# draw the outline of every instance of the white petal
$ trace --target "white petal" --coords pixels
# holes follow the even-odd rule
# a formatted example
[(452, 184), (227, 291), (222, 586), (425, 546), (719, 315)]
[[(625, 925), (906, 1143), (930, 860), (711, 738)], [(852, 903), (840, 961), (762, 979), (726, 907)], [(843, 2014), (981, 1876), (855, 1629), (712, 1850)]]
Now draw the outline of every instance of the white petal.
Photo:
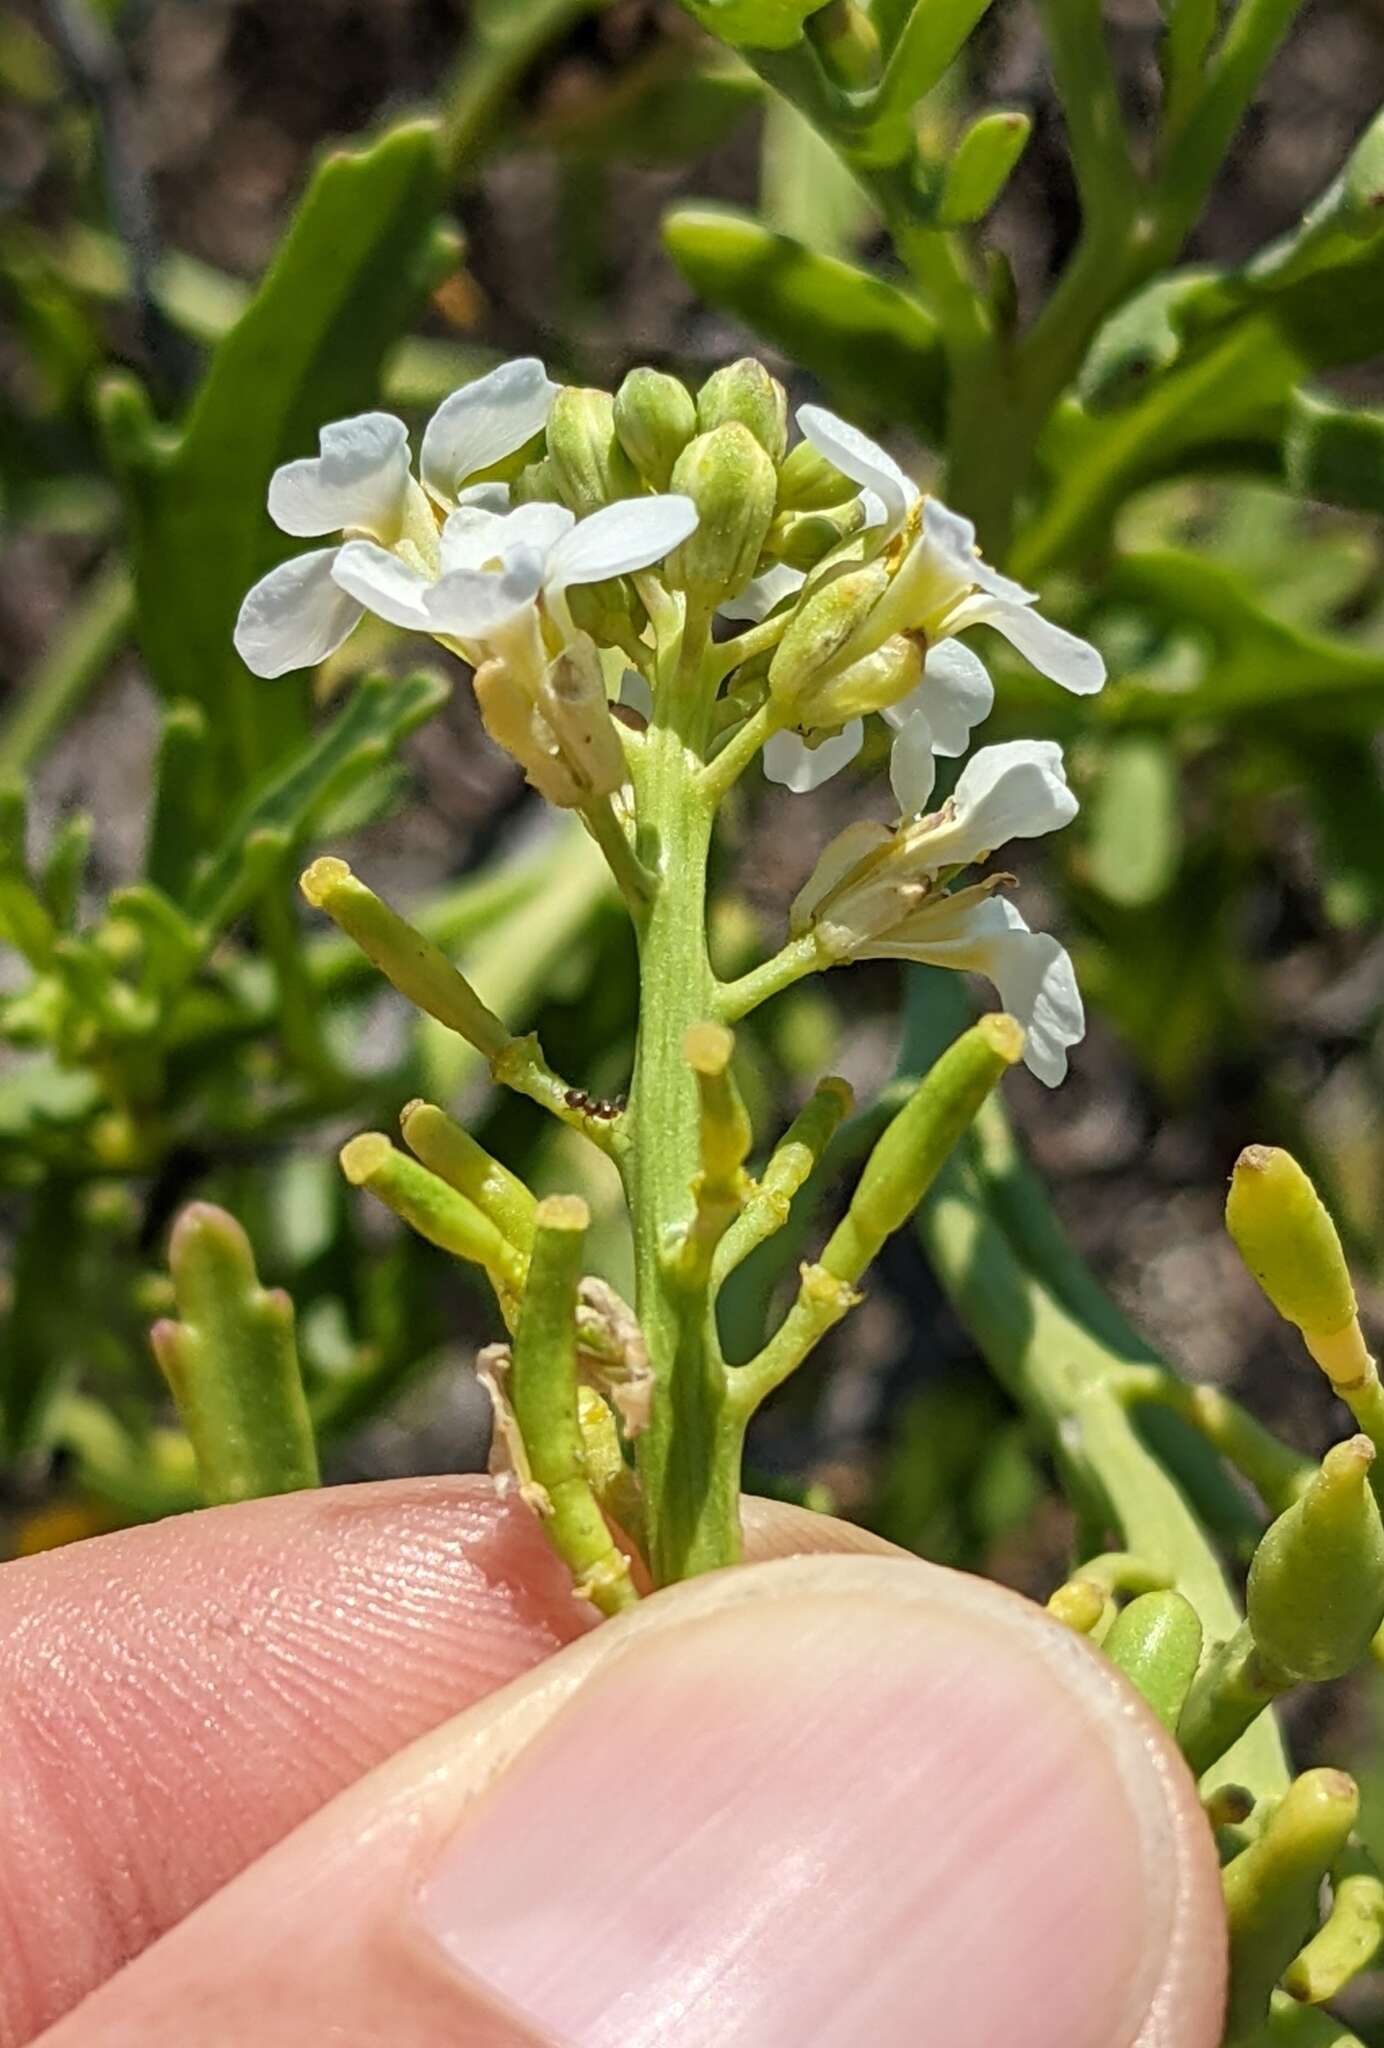
[(927, 537), (963, 569), (970, 583), (978, 588), (1015, 604), (1031, 604), (1037, 595), (987, 564), (976, 550), (976, 530), (973, 523), (930, 496), (925, 503), (924, 530)]
[(447, 518), (441, 530), (439, 545), (440, 564), (443, 574), (460, 568), (479, 569), (488, 561), (498, 559), (501, 552), (500, 535), (505, 515), (486, 506), (468, 503), (459, 505)]
[(517, 451), (544, 427), (557, 387), (547, 377), (541, 362), (533, 357), (508, 362), (450, 395), (437, 410), (424, 433), (420, 462), (422, 481), (431, 495), (443, 503), (453, 502), (466, 480)]
[(547, 590), (557, 598), (568, 585), (598, 582), (644, 568), (663, 558), (695, 529), (699, 518), (693, 500), (679, 494), (628, 499), (604, 507), (575, 524), (552, 548), (544, 581)]
[(409, 478), (409, 454), (406, 428), (400, 420), (386, 413), (369, 413), (324, 426), (319, 433), (319, 456), (291, 462), (276, 469), (269, 484), (268, 507), (272, 519), (286, 533), (311, 538), (352, 528), (394, 539)]
[(903, 722), (892, 745), (890, 759), (890, 780), (901, 818), (917, 816), (925, 810), (936, 779), (933, 735), (926, 713), (915, 709)]
[(510, 509), (511, 501), (510, 487), (506, 483), (496, 480), (464, 487), (456, 493), (455, 500), (457, 507), (474, 507), (502, 515)]
[(628, 668), (622, 672), (618, 701), (623, 705), (635, 710), (647, 719), (653, 716), (654, 703), (652, 690), (646, 677), (636, 669)]
[(791, 907), (789, 924), (790, 932), (796, 937), (809, 928), (823, 899), (856, 867), (870, 855), (888, 844), (894, 836), (888, 827), (876, 821), (858, 820), (847, 827), (826, 845)]
[(858, 429), (823, 407), (804, 405), (797, 411), (797, 422), (806, 439), (822, 455), (852, 481), (875, 493), (884, 506), (891, 531), (900, 526), (919, 494), (916, 486), (887, 452)]
[(805, 580), (805, 572), (784, 564), (777, 564), (752, 581), (741, 592), (718, 607), (718, 616), (731, 621), (762, 622), (786, 597), (798, 592)]
[(433, 630), (424, 602), (431, 583), (420, 572), (373, 542), (353, 541), (340, 548), (332, 574), (336, 583), (373, 614), (394, 626), (427, 633)]
[(253, 586), (242, 603), (233, 636), (237, 653), (250, 671), (266, 679), (318, 664), (343, 643), (361, 616), (361, 606), (335, 585), (332, 572), (340, 550), (333, 547), (307, 552), (279, 565)]
[(1106, 679), (1106, 665), (1098, 650), (1088, 642), (1049, 621), (1027, 605), (1013, 603), (1001, 598), (977, 597), (963, 607), (952, 630), (976, 623), (987, 623), (1004, 637), (1041, 673), (1076, 695), (1098, 693)]
[(516, 548), (499, 571), (460, 569), (447, 573), (429, 588), (426, 599), (430, 631), (470, 641), (485, 641), (534, 603), (542, 586), (544, 558), (534, 549)]
[(866, 488), (860, 493), (860, 501), (862, 508), (862, 532), (890, 524), (889, 512), (882, 498), (873, 490)]
[(837, 733), (810, 747), (797, 733), (777, 732), (767, 741), (762, 754), (763, 771), (768, 780), (786, 787), (795, 794), (808, 793), (830, 779), (854, 759), (863, 744), (864, 727), (862, 719), (853, 719)]
[(916, 839), (917, 852), (933, 870), (972, 863), (1014, 839), (1037, 837), (1064, 826), (1077, 813), (1077, 802), (1066, 783), (1060, 748), (1055, 743), (1021, 740), (983, 748), (968, 760), (939, 824)]
[(968, 749), (972, 730), (987, 718), (994, 703), (994, 687), (985, 665), (973, 651), (955, 639), (946, 639), (928, 647), (922, 681), (899, 704), (886, 708), (883, 715), (889, 723), (901, 727), (915, 710), (924, 712), (931, 728), (933, 752), (943, 758), (960, 758)]

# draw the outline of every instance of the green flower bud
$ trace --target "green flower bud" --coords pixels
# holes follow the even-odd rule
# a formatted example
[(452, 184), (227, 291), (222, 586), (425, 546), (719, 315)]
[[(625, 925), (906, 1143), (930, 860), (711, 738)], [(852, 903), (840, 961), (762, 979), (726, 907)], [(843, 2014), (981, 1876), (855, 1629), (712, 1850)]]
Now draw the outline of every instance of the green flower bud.
[(1255, 1552), (1247, 1581), (1247, 1614), (1258, 1657), (1272, 1672), (1293, 1680), (1325, 1680), (1343, 1676), (1366, 1656), (1371, 1641), (1384, 1619), (1384, 1526), (1368, 1479), (1375, 1452), (1367, 1437), (1358, 1435), (1330, 1450), (1305, 1494), (1272, 1525)]
[(773, 512), (776, 478), (772, 462), (747, 426), (732, 420), (698, 436), (681, 452), (670, 479), (671, 492), (691, 497), (699, 513), (699, 526), (667, 559), (664, 575), (671, 588), (683, 589), (698, 603), (715, 605), (743, 589), (753, 577)]
[[(1253, 1145), (1242, 1151), (1233, 1172), (1226, 1208), (1226, 1225), (1245, 1263), (1279, 1314), (1302, 1330), (1323, 1368), (1336, 1384), (1350, 1385), (1367, 1375), (1370, 1363), (1358, 1332), (1356, 1299), (1338, 1234), (1310, 1179), (1292, 1156), (1281, 1148)], [(1319, 1348), (1314, 1339), (1336, 1340)]]
[(566, 591), (567, 608), (574, 624), (601, 646), (619, 647), (628, 652), (635, 648), (639, 635), (647, 621), (647, 611), (633, 586), (626, 578), (613, 578), (600, 583), (572, 585)]
[(705, 433), (732, 421), (747, 427), (776, 466), (784, 458), (787, 442), (787, 396), (783, 386), (754, 358), (745, 357), (717, 371), (702, 385), (696, 403), (697, 425)]
[(552, 462), (545, 458), (525, 466), (512, 483), (510, 495), (513, 506), (531, 502), (561, 502), (561, 494)]
[(581, 518), (613, 502), (636, 495), (641, 487), (633, 466), (615, 435), (612, 395), (597, 389), (566, 387), (558, 391), (548, 419), (547, 434), (548, 459), (561, 501)]
[(841, 650), (857, 631), (888, 587), (889, 573), (882, 563), (873, 562), (836, 576), (799, 606), (775, 651), (769, 670), (770, 693), (782, 703), (796, 705), (804, 696), (809, 683), (826, 681)]
[(812, 685), (795, 701), (796, 721), (800, 726), (834, 730), (849, 719), (882, 710), (902, 699), (922, 678), (926, 642), (920, 636), (896, 635), (879, 648), (823, 681)]
[(772, 523), (765, 551), (790, 566), (810, 572), (835, 548), (864, 526), (864, 509), (858, 498), (838, 508), (799, 513), (780, 513)]
[(643, 366), (628, 373), (614, 397), (613, 410), (615, 432), (626, 455), (644, 480), (660, 492), (667, 490), (676, 459), (698, 430), (696, 408), (690, 393), (677, 377)]
[(1203, 1634), (1196, 1612), (1182, 1594), (1170, 1589), (1146, 1593), (1130, 1602), (1119, 1614), (1102, 1643), (1106, 1655), (1135, 1687), (1170, 1731), (1175, 1729), (1200, 1662)]
[(808, 440), (802, 440), (786, 455), (779, 468), (778, 503), (780, 510), (822, 510), (842, 504), (858, 494), (858, 486), (834, 467)]

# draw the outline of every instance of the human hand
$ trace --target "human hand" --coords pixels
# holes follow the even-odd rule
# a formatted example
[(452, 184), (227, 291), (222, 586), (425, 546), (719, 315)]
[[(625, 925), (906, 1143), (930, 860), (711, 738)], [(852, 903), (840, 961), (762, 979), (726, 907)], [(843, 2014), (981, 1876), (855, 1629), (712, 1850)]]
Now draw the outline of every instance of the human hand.
[(0, 2048), (260, 2048), (328, 2042), (342, 2048), (951, 2048), (1215, 2048), (1225, 1952), (1215, 1859), (1190, 1776), (1153, 1719), (1089, 1646), (1001, 1588), (909, 1560), (838, 1522), (747, 1501), (747, 1568), (685, 1584), (596, 1629), (526, 1510), (475, 1478), (310, 1492), (184, 1518), (6, 1566), (0, 1574), (0, 1684), (7, 1736), (0, 1771)]

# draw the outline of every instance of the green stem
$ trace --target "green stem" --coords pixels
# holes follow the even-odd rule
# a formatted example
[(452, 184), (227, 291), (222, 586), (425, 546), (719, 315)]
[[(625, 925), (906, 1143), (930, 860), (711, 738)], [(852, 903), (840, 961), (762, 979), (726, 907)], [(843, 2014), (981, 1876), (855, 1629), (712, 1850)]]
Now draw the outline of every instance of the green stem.
[(639, 859), (608, 797), (603, 797), (594, 801), (583, 813), (593, 837), (604, 855), (632, 918), (638, 925), (646, 915), (654, 887), (654, 879)]
[(716, 997), (716, 1015), (726, 1022), (735, 1022), (750, 1013), (772, 997), (825, 965), (814, 933), (809, 933), (791, 941), (767, 961), (732, 982), (722, 985)]
[(637, 1439), (637, 1461), (645, 1503), (650, 1567), (660, 1585), (738, 1559), (738, 1437), (724, 1419), (725, 1375), (705, 1284), (690, 1284), (677, 1252), (694, 1218), (694, 1183), (701, 1168), (699, 1094), (684, 1049), (687, 1032), (715, 1015), (715, 984), (706, 943), (706, 868), (716, 803), (704, 786), (703, 763), (712, 694), (702, 670), (707, 638), (694, 629), (663, 647), (654, 713), (636, 771), (641, 858), (656, 877), (656, 890), (639, 934), (641, 1007), (623, 1167), (634, 1230), (637, 1312), (656, 1382), (651, 1424)]
[(773, 698), (769, 698), (738, 729), (708, 764), (701, 769), (697, 779), (702, 797), (714, 808), (721, 802), (752, 762), (767, 740), (787, 722), (783, 709)]

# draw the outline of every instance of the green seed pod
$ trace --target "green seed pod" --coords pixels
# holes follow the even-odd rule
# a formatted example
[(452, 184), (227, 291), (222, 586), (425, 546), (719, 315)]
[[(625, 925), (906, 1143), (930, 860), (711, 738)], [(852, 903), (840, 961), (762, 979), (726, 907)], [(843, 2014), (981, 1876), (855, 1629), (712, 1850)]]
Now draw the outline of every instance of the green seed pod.
[(1356, 1299), (1337, 1232), (1309, 1177), (1286, 1150), (1254, 1144), (1242, 1152), (1233, 1171), (1226, 1208), (1226, 1224), (1247, 1266), (1281, 1316), (1307, 1331), (1336, 1332), (1346, 1326), (1357, 1314)]
[(1318, 1923), (1321, 1882), (1346, 1844), (1358, 1814), (1359, 1796), (1354, 1780), (1338, 1770), (1316, 1768), (1293, 1781), (1259, 1838), (1225, 1867), (1222, 1877), (1231, 1943), (1230, 1987), (1226, 2040), (1259, 2039), (1274, 1987)]
[(822, 682), (829, 676), (836, 657), (868, 617), (889, 585), (889, 573), (882, 563), (875, 562), (838, 574), (799, 606), (773, 656), (769, 670), (770, 693), (782, 703), (796, 706), (805, 696), (809, 684)]
[(612, 396), (598, 389), (566, 387), (558, 391), (548, 419), (547, 434), (548, 459), (561, 501), (581, 518), (613, 502), (636, 495), (640, 487), (638, 477), (615, 432)]
[(858, 494), (858, 486), (834, 467), (808, 440), (802, 440), (786, 455), (779, 468), (778, 506), (780, 510), (806, 511), (827, 509), (842, 504)]
[(1368, 1480), (1375, 1450), (1367, 1437), (1358, 1435), (1330, 1450), (1305, 1494), (1272, 1525), (1255, 1552), (1247, 1582), (1247, 1614), (1258, 1657), (1273, 1672), (1292, 1680), (1325, 1680), (1343, 1676), (1366, 1656), (1371, 1641), (1384, 1619), (1384, 1526)]
[(747, 356), (717, 371), (702, 385), (696, 404), (697, 426), (704, 434), (726, 423), (737, 422), (747, 427), (775, 465), (783, 460), (787, 443), (787, 397), (783, 386), (755, 359)]
[(615, 395), (613, 409), (615, 432), (626, 455), (644, 480), (660, 492), (667, 490), (676, 459), (698, 430), (696, 409), (692, 396), (677, 377), (643, 366), (628, 373)]
[(561, 495), (552, 462), (545, 458), (526, 465), (513, 481), (510, 492), (511, 504), (515, 506), (530, 502), (561, 502)]
[(1197, 1614), (1185, 1597), (1172, 1589), (1146, 1593), (1132, 1601), (1120, 1613), (1103, 1641), (1104, 1652), (1140, 1693), (1170, 1732), (1175, 1729), (1201, 1657), (1203, 1633)]
[(668, 557), (664, 574), (669, 586), (686, 591), (697, 602), (713, 606), (744, 589), (753, 577), (773, 513), (776, 479), (772, 462), (749, 429), (740, 422), (730, 421), (698, 436), (680, 454), (670, 480), (672, 492), (690, 496), (699, 511), (699, 527)]
[(879, 711), (899, 702), (921, 680), (926, 645), (921, 636), (895, 635), (882, 646), (833, 675), (825, 682), (812, 685), (794, 702), (798, 725), (833, 730), (850, 719)]

